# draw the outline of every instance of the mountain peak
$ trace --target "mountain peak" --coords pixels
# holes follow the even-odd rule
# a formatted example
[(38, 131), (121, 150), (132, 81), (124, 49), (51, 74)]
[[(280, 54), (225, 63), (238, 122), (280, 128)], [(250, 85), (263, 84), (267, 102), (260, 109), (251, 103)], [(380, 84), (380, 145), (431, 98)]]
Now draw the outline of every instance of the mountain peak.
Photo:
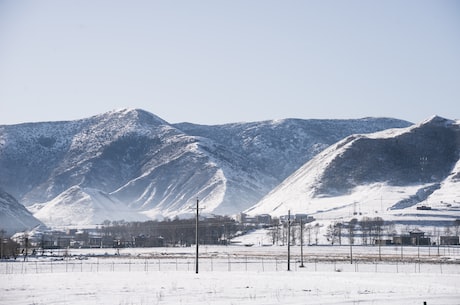
[(119, 109), (113, 110), (99, 116), (105, 116), (110, 118), (125, 119), (138, 121), (140, 123), (145, 123), (155, 125), (169, 125), (169, 123), (157, 116), (149, 112), (142, 109), (136, 108), (123, 108)]
[(419, 126), (426, 125), (432, 125), (443, 126), (447, 126), (451, 125), (455, 123), (455, 121), (447, 119), (437, 115), (434, 115), (419, 124), (421, 125)]

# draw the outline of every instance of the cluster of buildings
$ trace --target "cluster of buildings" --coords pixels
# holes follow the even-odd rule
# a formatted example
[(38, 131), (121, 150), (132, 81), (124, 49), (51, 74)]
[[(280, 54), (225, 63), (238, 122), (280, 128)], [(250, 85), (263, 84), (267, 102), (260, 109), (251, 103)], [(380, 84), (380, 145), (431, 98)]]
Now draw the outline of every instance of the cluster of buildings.
[(394, 236), (392, 239), (376, 239), (374, 244), (387, 245), (396, 245), (419, 246), (427, 246), (439, 244), (440, 245), (460, 245), (460, 240), (459, 236), (440, 236), (438, 240), (436, 241), (429, 237), (424, 234), (426, 233), (418, 229), (415, 229), (406, 234)]
[[(267, 214), (263, 214), (252, 216), (250, 216), (244, 213), (241, 213), (236, 216), (236, 221), (240, 223), (250, 224), (265, 225), (274, 225), (275, 222), (271, 215)], [(306, 214), (296, 213), (298, 214), (285, 215), (279, 216), (279, 222), (284, 223), (289, 220), (297, 223), (301, 221), (304, 223), (308, 223), (314, 221), (313, 217)]]

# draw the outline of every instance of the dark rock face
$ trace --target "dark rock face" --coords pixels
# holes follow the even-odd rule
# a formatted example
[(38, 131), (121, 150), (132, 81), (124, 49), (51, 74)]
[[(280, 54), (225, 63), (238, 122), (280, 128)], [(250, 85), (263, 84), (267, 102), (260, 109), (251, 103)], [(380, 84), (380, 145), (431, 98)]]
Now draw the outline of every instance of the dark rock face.
[[(375, 182), (386, 182), (391, 185), (403, 186), (419, 183), (437, 183), (446, 178), (459, 158), (460, 148), (460, 133), (459, 126), (444, 119), (435, 118), (406, 133), (393, 137), (387, 138), (351, 137), (347, 139), (350, 146), (338, 157), (334, 159), (323, 174), (320, 185), (317, 190), (318, 194), (335, 195), (345, 193), (355, 186)], [(346, 144), (345, 140), (342, 144)]]

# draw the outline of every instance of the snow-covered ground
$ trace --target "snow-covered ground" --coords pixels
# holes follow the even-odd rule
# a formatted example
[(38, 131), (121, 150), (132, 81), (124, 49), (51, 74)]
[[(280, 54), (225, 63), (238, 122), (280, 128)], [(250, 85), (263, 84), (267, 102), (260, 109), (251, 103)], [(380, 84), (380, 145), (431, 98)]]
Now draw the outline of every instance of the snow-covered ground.
[[(54, 256), (30, 257), (26, 262), (22, 260), (0, 262), (0, 304), (11, 305), (117, 304), (272, 304), (422, 304), (459, 304), (460, 294), (460, 249), (455, 247), (441, 248), (439, 253), (433, 248), (404, 247), (405, 261), (358, 260), (351, 264), (346, 260), (341, 260), (340, 256), (346, 257), (349, 247), (305, 247), (305, 268), (300, 268), (299, 255), (300, 246), (292, 247), (291, 270), (287, 272), (286, 247), (277, 246), (271, 247), (255, 245), (251, 247), (237, 246), (200, 246), (200, 272), (195, 274), (194, 248), (108, 249), (91, 249), (69, 250), (67, 258)], [(357, 257), (374, 257), (378, 247), (355, 247)], [(400, 253), (396, 247), (384, 247), (383, 253)], [(418, 263), (418, 254), (423, 262)]]
[(306, 270), (299, 272), (224, 272), (205, 272), (198, 274), (191, 272), (138, 272), (134, 273), (124, 272), (85, 272), (42, 274), (9, 274), (2, 277), (1, 298), (0, 303), (5, 305), (32, 304), (111, 304), (233, 304), (399, 304), (457, 304), (460, 297), (460, 274), (388, 273), (361, 272), (357, 273), (341, 272), (313, 272)]

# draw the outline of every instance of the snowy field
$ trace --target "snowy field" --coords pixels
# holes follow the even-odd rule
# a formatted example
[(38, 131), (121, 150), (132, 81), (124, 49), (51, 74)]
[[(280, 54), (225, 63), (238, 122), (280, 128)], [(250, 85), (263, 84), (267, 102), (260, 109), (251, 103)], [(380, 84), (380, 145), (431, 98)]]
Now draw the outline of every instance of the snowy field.
[(381, 262), (376, 255), (378, 247), (355, 247), (355, 261), (351, 265), (347, 254), (350, 247), (305, 247), (305, 268), (300, 267), (299, 255), (300, 247), (292, 247), (290, 267), (291, 271), (287, 271), (286, 247), (202, 246), (200, 250), (200, 274), (195, 274), (194, 248), (106, 249), (85, 249), (54, 253), (50, 256), (29, 257), (26, 262), (22, 259), (0, 262), (0, 305), (97, 304), (126, 305), (149, 304), (349, 304), (453, 304), (460, 304), (460, 252), (458, 247), (442, 248), (433, 248), (404, 247), (402, 259), (396, 259), (401, 253), (400, 249), (393, 247), (382, 247), (381, 252), (386, 254)]

